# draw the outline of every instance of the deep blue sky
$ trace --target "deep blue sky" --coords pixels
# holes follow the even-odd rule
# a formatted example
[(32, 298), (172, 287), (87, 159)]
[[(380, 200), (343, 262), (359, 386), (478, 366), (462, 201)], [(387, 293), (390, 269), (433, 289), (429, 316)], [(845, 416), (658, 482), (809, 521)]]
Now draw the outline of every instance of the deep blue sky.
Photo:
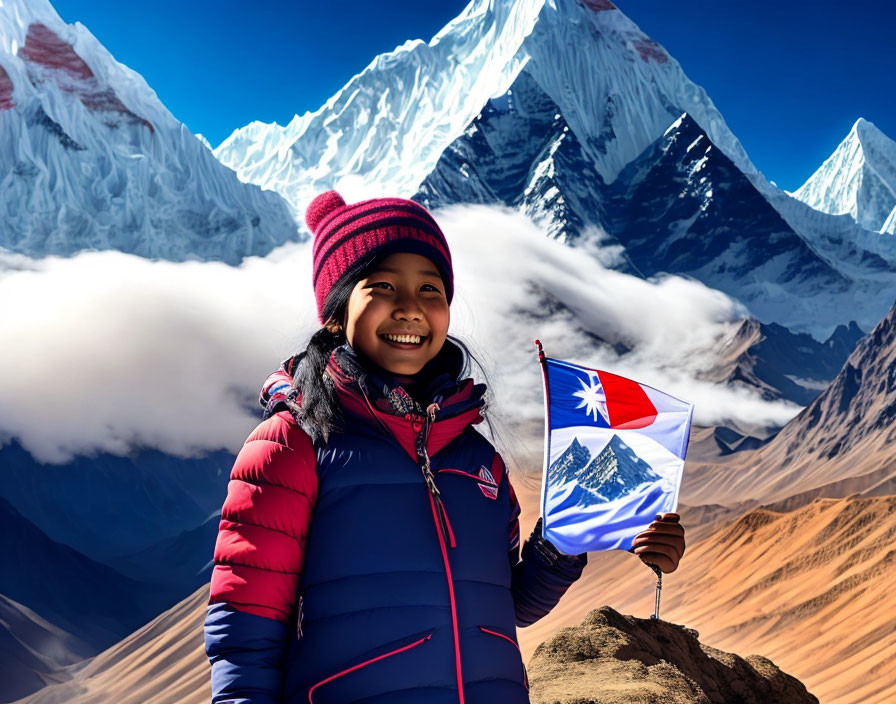
[[(235, 129), (253, 120), (288, 122), (294, 114), (314, 110), (378, 55), (411, 38), (428, 40), (466, 5), (465, 0), (362, 0), (279, 2), (272, 0), (153, 0), (50, 0), (66, 22), (83, 22), (117, 59), (143, 75), (174, 115), (217, 145)], [(892, 40), (896, 9), (878, 0), (789, 0), (779, 3), (738, 0), (619, 0), (618, 7), (679, 61), (687, 75), (706, 90), (759, 169), (788, 191), (797, 188), (836, 147), (859, 116), (867, 119), (896, 140), (896, 44)]]

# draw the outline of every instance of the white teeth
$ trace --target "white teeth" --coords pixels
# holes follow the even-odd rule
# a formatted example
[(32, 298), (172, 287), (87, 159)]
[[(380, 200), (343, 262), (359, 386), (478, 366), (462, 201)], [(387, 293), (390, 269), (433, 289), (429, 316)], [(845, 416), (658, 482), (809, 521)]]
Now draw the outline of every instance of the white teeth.
[(401, 343), (405, 343), (420, 344), (422, 340), (421, 336), (411, 335), (400, 335), (384, 334), (383, 336), (388, 339), (397, 342)]

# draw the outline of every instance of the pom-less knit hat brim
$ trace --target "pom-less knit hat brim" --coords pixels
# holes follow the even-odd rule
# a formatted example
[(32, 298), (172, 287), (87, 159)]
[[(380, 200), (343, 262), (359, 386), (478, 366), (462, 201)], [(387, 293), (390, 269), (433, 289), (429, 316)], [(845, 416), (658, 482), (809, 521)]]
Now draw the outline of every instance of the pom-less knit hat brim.
[(418, 253), (434, 262), (441, 275), (449, 305), (453, 296), (453, 272), (450, 251), (443, 233), (429, 212), (421, 205), (411, 200), (396, 198), (371, 199), (348, 205), (336, 191), (328, 191), (317, 196), (306, 210), (306, 222), (314, 235), (312, 277), (320, 321), (324, 323), (322, 311), (329, 292), (345, 271), (357, 260), (370, 254), (385, 255), (400, 252)]

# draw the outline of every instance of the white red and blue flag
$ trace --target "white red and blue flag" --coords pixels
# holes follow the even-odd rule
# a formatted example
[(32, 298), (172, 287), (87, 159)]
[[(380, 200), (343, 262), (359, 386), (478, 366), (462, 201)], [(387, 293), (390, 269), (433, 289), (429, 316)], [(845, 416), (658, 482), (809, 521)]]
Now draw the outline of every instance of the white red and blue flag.
[(636, 535), (646, 529), (657, 515), (676, 510), (694, 405), (626, 377), (545, 357), (537, 340), (544, 375), (545, 391), (545, 452), (541, 502), (544, 537), (566, 554), (615, 549), (629, 550)]

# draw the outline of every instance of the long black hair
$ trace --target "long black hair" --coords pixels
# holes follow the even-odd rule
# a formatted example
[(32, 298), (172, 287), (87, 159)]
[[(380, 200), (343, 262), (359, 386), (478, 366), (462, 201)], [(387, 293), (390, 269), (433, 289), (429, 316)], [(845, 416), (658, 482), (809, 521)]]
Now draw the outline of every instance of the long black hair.
[[(287, 401), (287, 405), (298, 423), (309, 435), (315, 443), (322, 441), (326, 443), (331, 432), (342, 430), (344, 423), (343, 413), (333, 382), (325, 372), (332, 351), (346, 342), (345, 328), (349, 299), (357, 283), (370, 275), (387, 255), (374, 253), (358, 259), (346, 270), (329, 291), (321, 314), (326, 323), (312, 335), (304, 351), (300, 352), (295, 360), (293, 386), (298, 396), (298, 401)], [(453, 343), (461, 352), (463, 361), (457, 380), (461, 380), (471, 373), (473, 363), (479, 370), (487, 387), (491, 388), (487, 372), (479, 361), (462, 341), (453, 335), (448, 335), (445, 344)], [(490, 418), (484, 414), (486, 422), (493, 432)]]

